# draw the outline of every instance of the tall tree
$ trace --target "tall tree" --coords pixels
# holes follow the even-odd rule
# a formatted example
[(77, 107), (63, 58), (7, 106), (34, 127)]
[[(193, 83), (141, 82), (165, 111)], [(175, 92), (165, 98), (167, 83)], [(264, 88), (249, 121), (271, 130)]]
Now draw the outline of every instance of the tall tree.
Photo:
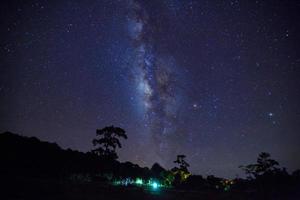
[(171, 169), (171, 170), (175, 176), (174, 184), (177, 185), (183, 182), (191, 175), (188, 170), (189, 165), (190, 166), (185, 160), (186, 156), (184, 155), (177, 155), (177, 159), (173, 162), (179, 165), (177, 166), (179, 167), (175, 167)]
[(188, 172), (188, 169), (186, 169), (190, 166), (189, 165), (184, 159), (187, 157), (184, 155), (177, 155), (177, 159), (173, 162), (176, 163), (179, 165), (179, 169), (183, 170)]
[(276, 166), (280, 165), (279, 164), (277, 161), (270, 158), (271, 157), (269, 153), (263, 152), (261, 153), (260, 153), (257, 159), (257, 163), (255, 164), (251, 164), (244, 166), (240, 166), (241, 169), (245, 171), (245, 172), (249, 177), (250, 178), (257, 177), (264, 174), (268, 172), (271, 172), (277, 170)]
[(113, 160), (118, 158), (116, 151), (116, 148), (121, 148), (122, 146), (120, 142), (119, 138), (122, 138), (127, 139), (126, 131), (119, 127), (110, 126), (102, 129), (97, 129), (96, 132), (96, 136), (100, 136), (100, 138), (98, 139), (93, 139), (93, 145), (95, 146), (99, 146), (95, 149), (91, 151), (100, 156), (102, 156), (108, 159), (113, 159)]

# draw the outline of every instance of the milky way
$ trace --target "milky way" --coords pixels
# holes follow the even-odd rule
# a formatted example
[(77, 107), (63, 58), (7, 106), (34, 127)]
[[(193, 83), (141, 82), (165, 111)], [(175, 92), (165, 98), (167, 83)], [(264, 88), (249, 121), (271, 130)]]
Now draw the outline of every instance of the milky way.
[(226, 1), (198, 0), (108, 0), (87, 2), (70, 0), (58, 1), (31, 0), (31, 1), (1, 0), (0, 51), (1, 56), (0, 69), (0, 131), (10, 131), (29, 136), (35, 136), (42, 140), (55, 142), (64, 148), (70, 148), (86, 152), (93, 148), (92, 143), (96, 129), (111, 125), (118, 126), (125, 129), (128, 135), (128, 140), (122, 142), (122, 148), (118, 151), (119, 161), (130, 161), (139, 165), (151, 167), (157, 161), (167, 169), (174, 167), (173, 161), (177, 154), (185, 154), (190, 165), (190, 171), (195, 174), (231, 177), (243, 174), (238, 165), (256, 162), (256, 156), (263, 151), (269, 152), (281, 165), (291, 171), (300, 167), (300, 141), (299, 137), (300, 123), (300, 97), (299, 84), (300, 49), (299, 2), (278, 0), (266, 1), (252, 1), (230, 0)]
[(176, 134), (178, 134), (177, 129), (179, 105), (183, 98), (183, 93), (178, 81), (180, 75), (175, 60), (169, 55), (161, 55), (154, 50), (153, 43), (153, 39), (151, 34), (153, 30), (149, 21), (149, 15), (138, 1), (130, 1), (129, 5), (128, 22), (128, 31), (134, 47), (134, 57), (132, 65), (132, 71), (138, 93), (138, 97), (142, 103), (144, 110), (145, 125), (146, 129), (144, 131), (151, 135), (150, 140), (152, 140), (156, 154), (160, 157), (160, 161), (164, 163), (167, 159), (163, 159), (175, 154), (174, 144), (172, 147), (170, 144), (176, 142), (177, 138)]

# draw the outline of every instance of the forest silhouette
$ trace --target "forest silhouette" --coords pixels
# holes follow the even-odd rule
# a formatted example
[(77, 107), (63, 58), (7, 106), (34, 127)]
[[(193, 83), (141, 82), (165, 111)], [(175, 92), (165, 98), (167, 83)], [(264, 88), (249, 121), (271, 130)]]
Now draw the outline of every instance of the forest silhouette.
[[(300, 170), (295, 171), (290, 175), (285, 168), (281, 168), (278, 162), (271, 158), (270, 154), (266, 152), (259, 153), (256, 163), (239, 166), (246, 174), (247, 178), (226, 179), (210, 175), (205, 178), (200, 175), (191, 174), (188, 169), (193, 163), (186, 163), (186, 155), (174, 155), (174, 167), (170, 169), (165, 169), (158, 163), (154, 163), (151, 168), (139, 166), (130, 162), (118, 162), (117, 149), (122, 147), (122, 140), (129, 138), (125, 130), (119, 127), (109, 126), (96, 130), (96, 137), (92, 142), (95, 148), (89, 152), (85, 153), (69, 149), (64, 150), (56, 144), (42, 141), (34, 137), (27, 137), (8, 132), (0, 133), (0, 166), (2, 195), (8, 199), (90, 199), (101, 197), (108, 199), (124, 199), (136, 197), (143, 199), (260, 199), (297, 199), (300, 195), (299, 191), (300, 185)], [(154, 187), (149, 190), (149, 184)], [(83, 197), (83, 191), (88, 195)], [(183, 196), (178, 195), (180, 191)]]

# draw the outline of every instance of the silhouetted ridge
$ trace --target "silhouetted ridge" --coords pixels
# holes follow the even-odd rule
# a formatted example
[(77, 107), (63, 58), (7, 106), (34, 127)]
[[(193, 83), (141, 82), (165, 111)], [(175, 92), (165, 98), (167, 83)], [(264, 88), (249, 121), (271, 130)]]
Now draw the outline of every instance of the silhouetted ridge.
[(69, 150), (71, 149), (64, 150), (55, 143), (52, 143), (41, 141), (35, 137), (26, 137), (9, 132), (0, 133), (0, 153), (1, 171), (7, 174), (8, 173), (19, 174), (23, 176), (45, 176), (54, 177), (63, 176), (74, 173), (94, 172), (99, 169), (103, 168), (104, 161), (98, 157), (90, 153), (84, 153), (77, 151)]
[(143, 177), (149, 177), (153, 174), (147, 167), (143, 168), (130, 162), (121, 163), (118, 161), (104, 158), (91, 152), (85, 153), (69, 149), (65, 150), (60, 147), (55, 143), (51, 143), (42, 141), (35, 137), (29, 137), (23, 136), (9, 132), (0, 133), (0, 169), (2, 174), (6, 176), (39, 177), (64, 178), (69, 177), (74, 174), (87, 174), (91, 175), (100, 174), (107, 176), (104, 174), (114, 174), (114, 177), (134, 177), (138, 176)]

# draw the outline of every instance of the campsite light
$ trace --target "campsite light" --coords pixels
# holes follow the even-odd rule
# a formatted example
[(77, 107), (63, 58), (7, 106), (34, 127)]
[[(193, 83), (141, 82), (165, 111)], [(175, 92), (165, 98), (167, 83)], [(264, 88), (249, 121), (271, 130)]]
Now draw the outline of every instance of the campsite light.
[(153, 189), (157, 189), (158, 188), (158, 184), (155, 182), (153, 182), (152, 185)]
[(135, 182), (137, 185), (142, 185), (143, 184), (143, 180), (139, 178), (137, 178)]

